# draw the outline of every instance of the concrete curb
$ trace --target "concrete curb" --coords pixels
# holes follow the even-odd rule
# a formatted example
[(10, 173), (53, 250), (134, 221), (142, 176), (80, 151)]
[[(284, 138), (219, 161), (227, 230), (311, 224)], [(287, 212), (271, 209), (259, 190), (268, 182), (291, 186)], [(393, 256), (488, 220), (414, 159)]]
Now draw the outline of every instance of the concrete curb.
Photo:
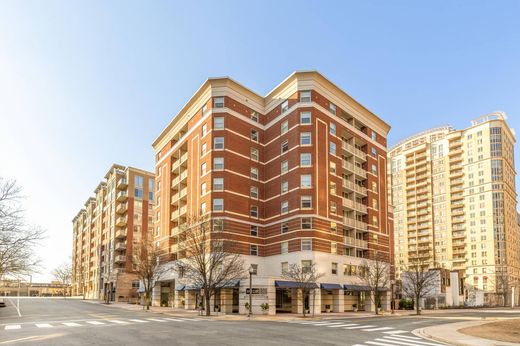
[(458, 330), (467, 327), (477, 326), (496, 321), (500, 319), (473, 321), (469, 321), (445, 324), (441, 325), (422, 328), (412, 331), (413, 334), (423, 338), (429, 339), (433, 341), (441, 342), (449, 345), (462, 346), (517, 346), (519, 344), (495, 340), (486, 339), (459, 333)]

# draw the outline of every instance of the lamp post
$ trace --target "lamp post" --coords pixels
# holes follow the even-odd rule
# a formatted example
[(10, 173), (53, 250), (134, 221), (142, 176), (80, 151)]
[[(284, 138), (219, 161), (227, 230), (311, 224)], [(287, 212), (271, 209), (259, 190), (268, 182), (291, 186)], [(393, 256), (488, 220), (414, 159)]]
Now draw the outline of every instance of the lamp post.
[(252, 265), (251, 264), (248, 271), (249, 273), (249, 305), (248, 314), (248, 318), (251, 316), (252, 312), (252, 277), (254, 270)]

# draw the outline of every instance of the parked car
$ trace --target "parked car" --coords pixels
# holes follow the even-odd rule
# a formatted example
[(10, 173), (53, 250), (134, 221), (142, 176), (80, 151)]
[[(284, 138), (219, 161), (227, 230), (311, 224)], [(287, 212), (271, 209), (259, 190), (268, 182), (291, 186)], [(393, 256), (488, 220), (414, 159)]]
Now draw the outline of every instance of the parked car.
[(0, 298), (0, 307), (5, 307), (6, 305), (6, 304), (3, 298)]

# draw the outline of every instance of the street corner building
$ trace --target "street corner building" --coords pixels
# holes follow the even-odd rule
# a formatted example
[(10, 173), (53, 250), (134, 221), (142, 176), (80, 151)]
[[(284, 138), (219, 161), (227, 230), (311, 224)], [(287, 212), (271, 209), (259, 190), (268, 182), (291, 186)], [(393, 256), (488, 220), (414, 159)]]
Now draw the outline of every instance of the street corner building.
[[(259, 313), (263, 303), (269, 303), (268, 313), (301, 312), (304, 308), (317, 314), (327, 311), (341, 312), (355, 309), (374, 310), (369, 290), (359, 279), (356, 271), (376, 255), (389, 263), (393, 262), (393, 230), (392, 213), (388, 210), (387, 153), (387, 135), (391, 127), (318, 72), (305, 71), (292, 74), (264, 97), (229, 78), (209, 78), (197, 91), (153, 143), (156, 159), (155, 243), (162, 249), (164, 261), (182, 260), (185, 255), (182, 232), (191, 215), (206, 214), (214, 229), (239, 246), (237, 250), (243, 257), (247, 267), (253, 268), (252, 313)], [(172, 272), (154, 290), (154, 303), (194, 309), (200, 301), (200, 289), (183, 282)], [(230, 287), (222, 287), (212, 300), (212, 310), (227, 313), (245, 313), (250, 283), (245, 279)], [(323, 274), (312, 302), (304, 299), (294, 283), (283, 278), (282, 274), (292, 263), (307, 267), (313, 264)], [(385, 286), (382, 302), (383, 308), (390, 309), (390, 288)]]
[(506, 122), (505, 113), (497, 112), (474, 119), (469, 127), (460, 131), (448, 126), (428, 130), (401, 141), (389, 151), (389, 169), (391, 185), (391, 203), (394, 208), (395, 236), (395, 261), (397, 278), (411, 264), (420, 263), (433, 270), (439, 270), (443, 277), (436, 299), (438, 304), (447, 306), (511, 304), (511, 299), (518, 305), (520, 277), (520, 236), (517, 215), (517, 199), (515, 189), (514, 149), (515, 135)]
[(155, 183), (154, 174), (140, 169), (114, 164), (94, 191), (94, 196), (89, 198), (84, 206), (73, 219), (72, 287), (74, 295), (82, 295), (88, 299), (99, 299), (111, 301), (138, 302), (139, 281), (133, 267), (133, 251), (139, 243), (148, 233), (153, 231), (152, 216), (152, 209), (154, 198)]

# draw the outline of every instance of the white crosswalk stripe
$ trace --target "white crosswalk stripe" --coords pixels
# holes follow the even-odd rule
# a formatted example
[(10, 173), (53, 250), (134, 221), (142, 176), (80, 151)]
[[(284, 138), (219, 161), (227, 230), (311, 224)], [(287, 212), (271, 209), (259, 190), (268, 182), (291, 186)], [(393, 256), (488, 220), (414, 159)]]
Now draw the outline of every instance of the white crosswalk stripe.
[(36, 324), (35, 323), (36, 327), (41, 328), (49, 328), (54, 327), (50, 324), (44, 323), (39, 323), (41, 324)]
[(325, 327), (333, 328), (346, 327), (351, 326), (355, 326), (358, 324), (340, 324), (338, 325), (333, 325), (327, 326)]
[(375, 331), (390, 330), (394, 328), (391, 327), (376, 327), (378, 328), (374, 328), (362, 329), (362, 331)]
[(86, 323), (94, 325), (102, 325), (106, 324), (104, 322), (96, 321), (86, 321)]
[(178, 322), (184, 322), (186, 321), (182, 319), (172, 318), (165, 318), (165, 320), (173, 321)]
[(130, 319), (128, 320), (133, 322), (140, 323), (146, 323), (149, 321), (137, 319)]
[(65, 322), (63, 323), (62, 324), (69, 327), (78, 327), (82, 325), (74, 322)]
[(20, 329), (21, 327), (21, 325), (6, 325), (4, 329), (7, 330)]
[(421, 338), (409, 336), (399, 335), (397, 336), (385, 336), (382, 338), (377, 338), (374, 340), (367, 341), (363, 344), (357, 344), (353, 346), (365, 346), (369, 345), (382, 346), (445, 346), (437, 343), (428, 342), (427, 340)]
[(400, 330), (394, 330), (390, 331), (382, 332), (385, 334), (393, 334), (391, 335), (395, 334), (408, 333), (408, 331)]
[(163, 323), (167, 321), (165, 320), (153, 318), (149, 318), (146, 320), (157, 322), (163, 322)]
[(372, 325), (360, 325), (362, 326), (357, 326), (347, 327), (344, 329), (358, 329), (367, 328), (376, 327)]
[(343, 322), (324, 322), (320, 323), (314, 323), (310, 325), (319, 326), (327, 326), (340, 324)]
[(108, 320), (108, 322), (119, 324), (128, 324), (128, 322), (119, 320)]
[(434, 343), (423, 341), (415, 340), (405, 339), (398, 337), (385, 337), (386, 341), (400, 345), (419, 346), (423, 345), (428, 346), (440, 346), (441, 344)]

